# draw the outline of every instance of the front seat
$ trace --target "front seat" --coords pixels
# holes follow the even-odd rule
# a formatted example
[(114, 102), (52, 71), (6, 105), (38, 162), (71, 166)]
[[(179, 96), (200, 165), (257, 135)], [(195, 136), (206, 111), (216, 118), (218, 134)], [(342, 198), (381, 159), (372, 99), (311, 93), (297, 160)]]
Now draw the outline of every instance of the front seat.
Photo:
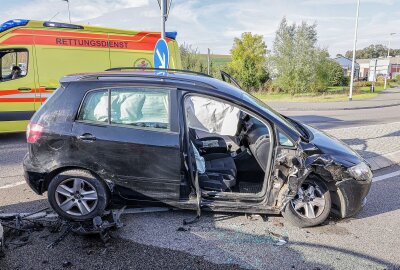
[(265, 172), (267, 165), (270, 147), (270, 140), (268, 135), (262, 135), (253, 143), (249, 145), (250, 150), (253, 155), (264, 172)]
[(205, 160), (205, 164), (206, 172), (210, 172), (219, 173), (223, 174), (230, 175), (236, 178), (237, 172), (236, 166), (234, 161), (232, 157), (228, 154), (224, 153), (212, 153), (210, 154), (203, 155), (203, 156)]
[(202, 138), (198, 138), (195, 129), (191, 128), (189, 128), (189, 133), (190, 139), (200, 151), (200, 152), (204, 154), (215, 153), (226, 153), (228, 149), (227, 150), (227, 145), (225, 141), (222, 137), (212, 136)]
[(192, 149), (191, 154), (195, 161), (196, 168), (199, 173), (199, 184), (202, 189), (214, 191), (222, 191), (231, 190), (236, 184), (236, 178), (237, 170), (233, 158), (228, 154), (219, 153), (215, 153), (204, 155), (200, 157), (199, 153), (193, 142), (192, 142)]

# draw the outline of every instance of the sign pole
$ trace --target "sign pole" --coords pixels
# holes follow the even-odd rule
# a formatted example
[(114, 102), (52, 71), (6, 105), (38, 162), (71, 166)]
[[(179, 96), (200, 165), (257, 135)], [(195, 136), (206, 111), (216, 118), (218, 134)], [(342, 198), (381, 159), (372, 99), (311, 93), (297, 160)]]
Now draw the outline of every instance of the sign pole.
[(167, 0), (160, 0), (161, 19), (161, 38), (164, 39), (165, 39), (165, 24), (167, 13)]

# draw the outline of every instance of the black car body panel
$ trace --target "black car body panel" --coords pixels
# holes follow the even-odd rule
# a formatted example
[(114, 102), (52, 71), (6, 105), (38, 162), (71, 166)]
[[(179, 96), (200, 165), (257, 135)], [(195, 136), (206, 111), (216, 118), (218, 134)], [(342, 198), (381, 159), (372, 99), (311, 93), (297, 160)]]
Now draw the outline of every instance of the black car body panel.
[[(356, 153), (341, 142), (311, 127), (307, 127), (313, 135), (306, 138), (284, 118), (261, 103), (253, 100), (241, 90), (221, 81), (205, 76), (190, 75), (172, 72), (158, 74), (147, 72), (133, 72), (127, 73), (107, 72), (92, 74), (81, 74), (64, 77), (61, 81), (61, 86), (56, 92), (32, 118), (31, 122), (43, 125), (42, 137), (35, 143), (29, 144), (29, 151), (24, 160), (25, 177), (31, 188), (38, 194), (44, 193), (53, 177), (65, 169), (78, 168), (90, 171), (105, 181), (114, 201), (135, 202), (159, 202), (178, 207), (189, 209), (196, 209), (196, 202), (193, 198), (194, 180), (188, 171), (190, 161), (185, 140), (184, 118), (182, 114), (182, 98), (185, 93), (189, 93), (215, 97), (237, 105), (269, 123), (278, 142), (277, 131), (286, 135), (295, 145), (290, 147), (276, 145), (272, 151), (269, 174), (266, 175), (265, 192), (256, 196), (227, 196), (223, 193), (213, 197), (204, 198), (201, 202), (202, 208), (221, 211), (271, 213), (279, 213), (288, 202), (296, 195), (299, 185), (311, 174), (317, 175), (328, 183), (331, 192), (337, 193), (335, 203), (342, 218), (354, 214), (360, 209), (372, 181), (360, 182), (349, 175), (346, 169), (364, 161)], [(133, 86), (159, 87), (170, 90), (170, 130), (161, 131), (138, 129), (107, 124), (99, 125), (77, 120), (78, 111), (86, 94), (91, 90)]]

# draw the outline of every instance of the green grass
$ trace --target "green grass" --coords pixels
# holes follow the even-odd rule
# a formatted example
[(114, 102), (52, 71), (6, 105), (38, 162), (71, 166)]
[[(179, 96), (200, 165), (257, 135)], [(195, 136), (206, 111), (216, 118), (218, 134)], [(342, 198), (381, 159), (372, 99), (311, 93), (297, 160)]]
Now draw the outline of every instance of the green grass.
[[(307, 93), (299, 95), (292, 95), (284, 93), (259, 93), (251, 93), (255, 96), (265, 102), (277, 101), (282, 102), (313, 102), (348, 101), (348, 87), (329, 87), (326, 92), (322, 93)], [(377, 86), (374, 93), (370, 93), (370, 87), (361, 87), (358, 92), (353, 93), (353, 100), (361, 100), (370, 99), (375, 97), (383, 90), (383, 86)]]

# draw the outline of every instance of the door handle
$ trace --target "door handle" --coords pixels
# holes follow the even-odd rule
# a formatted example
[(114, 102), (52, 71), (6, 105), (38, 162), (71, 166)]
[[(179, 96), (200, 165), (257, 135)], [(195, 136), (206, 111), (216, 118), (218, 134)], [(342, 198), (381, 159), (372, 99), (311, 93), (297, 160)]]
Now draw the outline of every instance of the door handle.
[(82, 140), (83, 141), (95, 141), (96, 139), (96, 137), (91, 134), (87, 133), (84, 134), (79, 136), (78, 135), (78, 139)]
[(54, 87), (45, 87), (44, 89), (47, 91), (52, 91), (58, 89)]
[(20, 91), (30, 91), (33, 89), (25, 87), (22, 87), (17, 89)]

